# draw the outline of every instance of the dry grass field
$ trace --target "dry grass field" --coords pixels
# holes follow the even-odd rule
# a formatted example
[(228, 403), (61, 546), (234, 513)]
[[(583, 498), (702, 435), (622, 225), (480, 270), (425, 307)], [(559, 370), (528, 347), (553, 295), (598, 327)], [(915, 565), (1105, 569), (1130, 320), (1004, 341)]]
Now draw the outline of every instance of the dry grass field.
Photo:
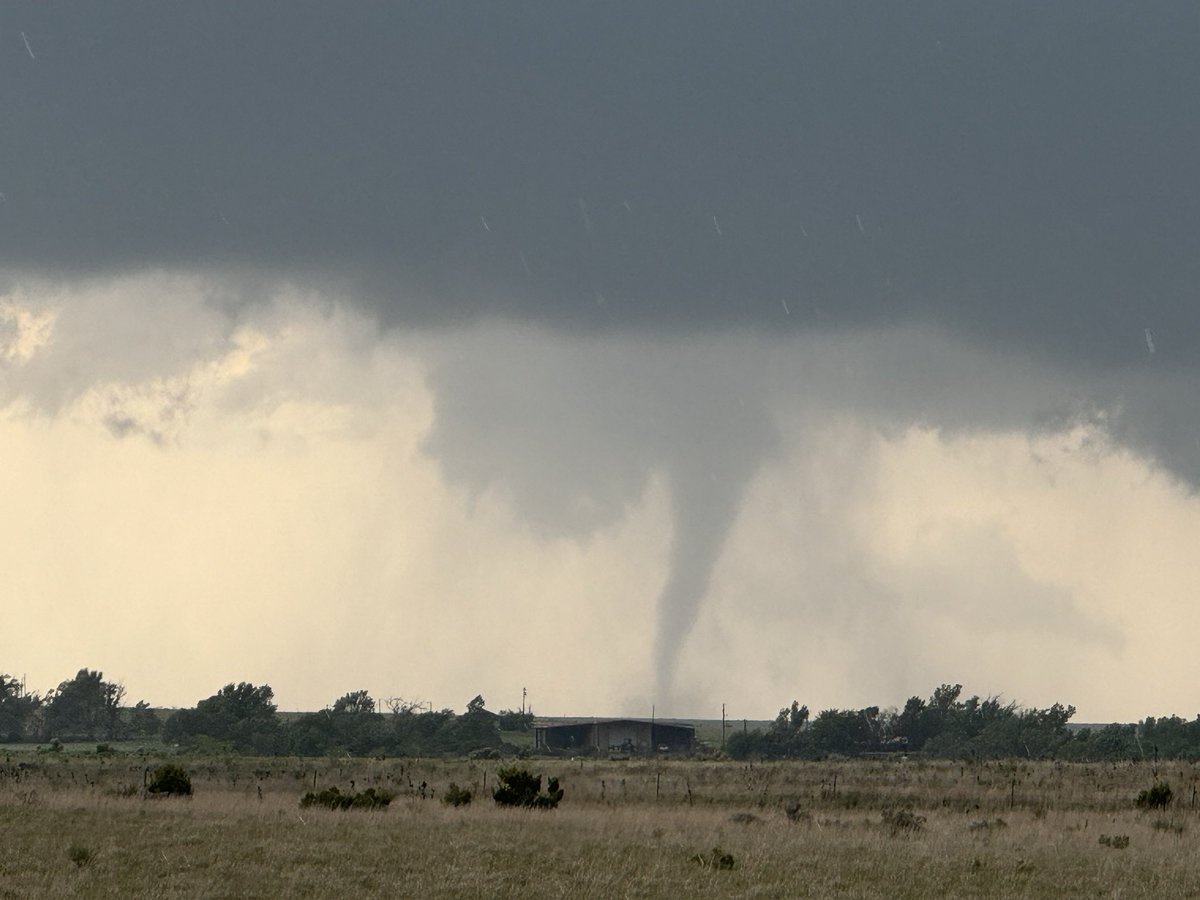
[[(192, 774), (195, 793), (191, 798), (151, 798), (141, 791), (146, 771), (163, 760), (152, 757), (14, 753), (4, 759), (0, 791), (0, 898), (75, 897), (744, 897), (781, 898), (1078, 897), (1167, 898), (1200, 896), (1200, 820), (1194, 793), (1200, 770), (1185, 764), (1164, 765), (1157, 774), (1174, 788), (1175, 801), (1168, 811), (1138, 811), (1133, 798), (1155, 780), (1150, 764), (1103, 766), (1007, 763), (968, 765), (910, 760), (780, 763), (529, 760), (530, 770), (560, 777), (566, 794), (559, 809), (547, 812), (496, 808), (489, 795), (501, 762), (382, 760), (178, 759)], [(299, 797), (314, 786), (361, 790), (371, 786), (398, 792), (389, 808), (373, 812), (299, 808)], [(475, 791), (475, 802), (455, 809), (438, 800), (452, 780)]]

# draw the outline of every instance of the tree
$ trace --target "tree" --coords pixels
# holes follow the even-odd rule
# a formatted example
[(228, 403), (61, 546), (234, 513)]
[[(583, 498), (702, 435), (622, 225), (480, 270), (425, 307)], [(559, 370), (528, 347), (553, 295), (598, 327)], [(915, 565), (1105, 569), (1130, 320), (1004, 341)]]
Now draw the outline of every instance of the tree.
[(334, 703), (332, 708), (302, 716), (290, 722), (284, 730), (286, 744), (291, 752), (305, 757), (331, 753), (346, 753), (361, 755), (387, 752), (390, 735), (383, 716), (376, 713), (376, 704), (365, 689), (345, 694)]
[(790, 706), (782, 708), (768, 731), (735, 732), (726, 742), (726, 752), (735, 759), (762, 758), (788, 758), (805, 757), (811, 755), (812, 747), (808, 724), (810, 715), (808, 707), (794, 700)]
[(499, 717), (485, 709), (485, 701), (480, 694), (467, 703), (465, 714), (457, 718), (452, 727), (452, 738), (457, 752), (467, 752), (492, 747), (499, 747), (502, 742), (499, 731)]
[(822, 711), (813, 722), (810, 731), (811, 746), (819, 753), (834, 753), (853, 756), (878, 749), (878, 726), (879, 710), (877, 706), (859, 710), (843, 710), (831, 709)]
[(500, 731), (528, 731), (532, 729), (534, 720), (533, 712), (523, 712), (505, 709), (500, 711), (498, 715)]
[(162, 727), (162, 723), (158, 716), (144, 699), (137, 703), (129, 713), (129, 726), (132, 733), (139, 737), (150, 737), (158, 734)]
[(738, 760), (757, 758), (771, 758), (778, 755), (778, 745), (771, 740), (771, 735), (759, 729), (747, 732), (737, 731), (730, 735), (726, 743), (726, 751), (731, 758)]
[(809, 755), (811, 741), (807, 732), (810, 715), (807, 705), (801, 705), (794, 699), (790, 706), (780, 710), (769, 732), (770, 755), (777, 757), (796, 757)]
[(345, 694), (334, 703), (332, 711), (336, 714), (374, 714), (376, 710), (376, 703), (365, 689)]
[(27, 737), (34, 720), (34, 715), (41, 704), (41, 699), (35, 694), (26, 694), (19, 679), (0, 673), (0, 741), (13, 742), (20, 741)]
[(119, 709), (126, 690), (119, 683), (103, 681), (102, 672), (81, 669), (72, 680), (63, 682), (50, 694), (46, 706), (46, 727), (50, 735), (58, 737), (72, 737), (82, 739), (112, 739), (120, 729)]
[(227, 744), (237, 751), (272, 754), (279, 750), (280, 729), (273, 700), (273, 689), (268, 685), (257, 686), (246, 682), (228, 684), (212, 697), (199, 701), (195, 709), (178, 711), (164, 724), (163, 739), (169, 742), (196, 743), (196, 738), (204, 737)]
[(428, 707), (431, 709), (432, 705), (426, 701), (418, 699), (412, 699), (401, 697), (389, 697), (382, 702), (394, 716), (409, 715), (415, 714)]
[(930, 735), (926, 731), (927, 720), (925, 716), (926, 704), (922, 698), (915, 696), (908, 699), (896, 722), (895, 728), (897, 737), (903, 740), (909, 750), (920, 750)]

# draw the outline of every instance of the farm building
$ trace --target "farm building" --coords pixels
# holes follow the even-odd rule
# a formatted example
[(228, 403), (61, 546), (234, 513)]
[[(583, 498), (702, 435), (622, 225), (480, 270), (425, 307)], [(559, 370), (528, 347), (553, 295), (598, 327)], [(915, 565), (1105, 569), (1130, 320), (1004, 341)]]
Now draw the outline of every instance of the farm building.
[(687, 752), (693, 748), (695, 740), (695, 726), (655, 721), (628, 719), (590, 719), (586, 720), (560, 720), (535, 722), (535, 748), (540, 749), (563, 750), (591, 750), (599, 752), (616, 752), (634, 754), (649, 754), (659, 752)]

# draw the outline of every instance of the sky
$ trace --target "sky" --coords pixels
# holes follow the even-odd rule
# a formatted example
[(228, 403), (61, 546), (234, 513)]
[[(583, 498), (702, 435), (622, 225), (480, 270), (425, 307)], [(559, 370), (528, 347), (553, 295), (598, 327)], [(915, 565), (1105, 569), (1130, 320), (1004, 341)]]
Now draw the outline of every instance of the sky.
[(87, 666), (155, 705), (190, 706), (230, 682), (271, 683), (282, 709), (319, 709), (352, 689), (461, 709), (478, 692), (494, 710), (528, 703), (541, 714), (769, 717), (794, 698), (814, 708), (899, 705), (946, 682), (1029, 706), (1074, 703), (1083, 722), (1195, 714), (1200, 525), (1200, 14), (1190, 2), (796, 2), (232, 3), (177, 5), (120, 1), (97, 9), (21, 1), (0, 8), (0, 594), (10, 621), (0, 634), (0, 668), (43, 692)]

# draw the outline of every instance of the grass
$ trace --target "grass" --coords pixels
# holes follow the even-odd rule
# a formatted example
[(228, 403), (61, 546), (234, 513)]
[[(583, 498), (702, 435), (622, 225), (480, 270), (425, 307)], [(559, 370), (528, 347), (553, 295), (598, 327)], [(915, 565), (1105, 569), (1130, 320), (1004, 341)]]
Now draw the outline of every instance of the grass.
[[(1200, 894), (1200, 850), (1189, 838), (1198, 812), (1187, 803), (1164, 811), (1139, 812), (1134, 798), (1156, 779), (1145, 765), (1072, 766), (1009, 763), (974, 766), (910, 761), (747, 764), (707, 762), (527, 761), (532, 771), (559, 776), (566, 794), (558, 811), (502, 810), (488, 800), (501, 761), (177, 759), (192, 773), (194, 797), (149, 799), (140, 790), (143, 773), (162, 761), (138, 756), (49, 758), (31, 754), (4, 762), (0, 787), (0, 897), (306, 897), (375, 896), (422, 897), (831, 897), (1185, 897)], [(333, 786), (344, 790), (387, 789), (398, 794), (386, 811), (338, 811), (298, 806), (304, 792)], [(1182, 764), (1157, 774), (1189, 799), (1200, 770)], [(476, 803), (456, 808), (439, 802), (451, 781), (475, 793)], [(1100, 842), (1101, 836), (1128, 836), (1128, 846)], [(910, 818), (922, 820), (919, 828), (894, 827)]]

